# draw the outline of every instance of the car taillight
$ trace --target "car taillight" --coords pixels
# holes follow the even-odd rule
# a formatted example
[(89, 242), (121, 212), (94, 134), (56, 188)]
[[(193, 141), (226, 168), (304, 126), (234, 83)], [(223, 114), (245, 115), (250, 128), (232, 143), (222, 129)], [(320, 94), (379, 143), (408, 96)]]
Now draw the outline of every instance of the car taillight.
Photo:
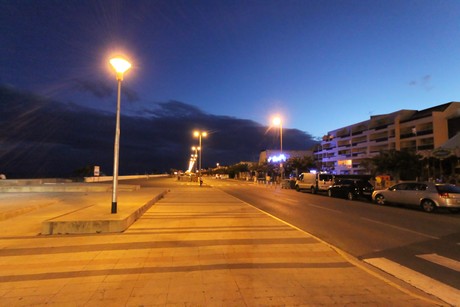
[(441, 192), (439, 193), (440, 197), (445, 198), (449, 198), (449, 194), (446, 192)]

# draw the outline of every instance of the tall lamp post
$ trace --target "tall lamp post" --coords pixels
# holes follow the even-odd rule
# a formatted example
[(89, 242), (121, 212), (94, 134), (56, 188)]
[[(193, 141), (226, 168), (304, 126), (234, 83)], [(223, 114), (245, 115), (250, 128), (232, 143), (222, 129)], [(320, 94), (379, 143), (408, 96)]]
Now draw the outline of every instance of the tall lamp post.
[[(281, 158), (282, 159), (283, 151), (283, 142), (282, 125), (282, 121), (280, 117), (278, 116), (277, 116), (273, 118), (273, 125), (275, 126), (279, 126), (280, 128), (280, 160)], [(281, 161), (280, 166), (281, 175), (281, 179), (284, 179), (284, 175), (283, 164), (282, 160)]]
[(129, 62), (121, 58), (113, 58), (109, 60), (116, 72), (116, 78), (118, 83), (117, 98), (116, 121), (115, 139), (114, 146), (114, 156), (113, 177), (112, 200), (111, 213), (113, 214), (117, 213), (117, 195), (118, 177), (119, 155), (119, 149), (120, 127), (120, 108), (121, 86), (121, 82), (123, 79), (123, 73), (127, 71), (131, 66)]
[(194, 131), (194, 136), (199, 138), (199, 146), (200, 150), (199, 159), (199, 182), (201, 187), (202, 181), (201, 177), (202, 161), (202, 153), (203, 149), (202, 144), (202, 137), (206, 137), (207, 136), (207, 132), (203, 131)]

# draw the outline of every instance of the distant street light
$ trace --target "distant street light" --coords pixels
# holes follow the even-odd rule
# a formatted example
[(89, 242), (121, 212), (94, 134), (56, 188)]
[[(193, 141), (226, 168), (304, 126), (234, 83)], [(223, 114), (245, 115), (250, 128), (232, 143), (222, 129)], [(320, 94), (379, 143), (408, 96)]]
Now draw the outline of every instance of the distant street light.
[(202, 137), (206, 137), (207, 136), (207, 132), (203, 131), (194, 131), (194, 136), (199, 138), (199, 146), (200, 150), (199, 159), (199, 182), (201, 187), (202, 182), (201, 175), (202, 175), (201, 171), (202, 167), (202, 154), (203, 150), (202, 143)]
[[(280, 158), (284, 157), (283, 156), (283, 142), (282, 125), (282, 121), (280, 117), (279, 116), (275, 116), (277, 117), (274, 117), (272, 122), (274, 126), (279, 126), (280, 128)], [(284, 173), (283, 166), (283, 162), (281, 161), (280, 165), (281, 179), (284, 179)]]
[[(195, 156), (195, 163), (198, 157), (198, 151), (199, 151), (202, 149), (198, 146), (192, 146), (192, 148), (191, 149), (195, 151), (194, 158)], [(196, 162), (195, 164), (195, 174), (197, 171), (197, 167), (198, 169)]]
[(121, 58), (113, 58), (109, 60), (116, 72), (116, 78), (118, 82), (117, 100), (116, 119), (115, 141), (114, 148), (114, 155), (113, 178), (112, 205), (111, 210), (111, 214), (117, 213), (117, 193), (118, 177), (119, 155), (119, 149), (120, 127), (120, 108), (121, 86), (121, 82), (123, 79), (123, 73), (127, 71), (131, 66), (129, 62)]

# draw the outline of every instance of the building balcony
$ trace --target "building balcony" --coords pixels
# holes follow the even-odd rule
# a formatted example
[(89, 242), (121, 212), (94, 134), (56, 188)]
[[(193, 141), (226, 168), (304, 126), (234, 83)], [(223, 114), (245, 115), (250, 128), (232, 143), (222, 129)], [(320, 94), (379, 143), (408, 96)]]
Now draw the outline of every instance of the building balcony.
[(425, 135), (433, 134), (433, 130), (431, 129), (427, 130), (419, 131), (417, 131), (417, 134), (418, 136)]
[(388, 137), (386, 136), (384, 137), (376, 138), (369, 141), (372, 142), (381, 142), (388, 141)]
[(378, 130), (382, 130), (387, 128), (388, 126), (388, 124), (383, 124), (385, 125), (380, 125), (372, 128), (377, 131)]
[(416, 148), (419, 150), (430, 150), (434, 149), (434, 145), (432, 144), (428, 144), (430, 145), (421, 145)]

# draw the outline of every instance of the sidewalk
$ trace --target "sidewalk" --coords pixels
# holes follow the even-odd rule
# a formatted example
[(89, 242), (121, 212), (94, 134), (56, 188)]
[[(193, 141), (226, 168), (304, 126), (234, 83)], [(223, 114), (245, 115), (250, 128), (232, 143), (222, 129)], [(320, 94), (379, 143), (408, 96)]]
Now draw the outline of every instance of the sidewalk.
[[(12, 231), (0, 234), (0, 306), (238, 306), (442, 306), (442, 302), (369, 269), (306, 233), (294, 228), (219, 190), (208, 186), (185, 186), (171, 179), (169, 193), (156, 203), (123, 233), (38, 236), (30, 232)], [(0, 229), (4, 229), (6, 223), (21, 217), (0, 221)], [(33, 211), (22, 216), (27, 222), (32, 219)], [(42, 208), (34, 212), (36, 218)], [(124, 207), (121, 198), (118, 206)], [(49, 211), (54, 205), (43, 208)]]

